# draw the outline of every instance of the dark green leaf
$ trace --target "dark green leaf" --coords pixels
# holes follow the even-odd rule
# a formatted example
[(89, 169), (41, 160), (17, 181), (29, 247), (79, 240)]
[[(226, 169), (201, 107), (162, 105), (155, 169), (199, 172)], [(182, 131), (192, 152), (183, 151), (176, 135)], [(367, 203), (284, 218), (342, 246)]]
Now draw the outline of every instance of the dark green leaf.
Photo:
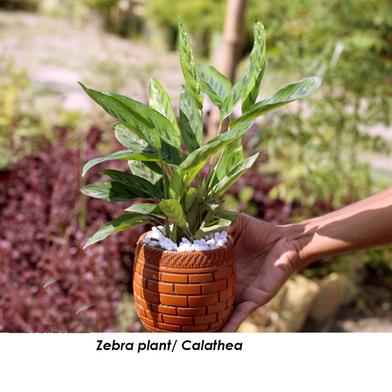
[(99, 104), (106, 111), (139, 137), (148, 143), (151, 148), (163, 157), (163, 159), (169, 163), (177, 164), (181, 162), (183, 158), (181, 153), (177, 147), (171, 143), (173, 143), (171, 123), (160, 113), (146, 105), (122, 95), (114, 93), (105, 93), (90, 89), (82, 85), (87, 94)]
[(109, 222), (96, 232), (87, 242), (84, 247), (85, 248), (89, 246), (106, 238), (112, 234), (117, 233), (136, 226), (149, 223), (149, 219), (145, 215), (137, 213), (128, 213), (130, 214), (125, 214)]
[(108, 93), (113, 97), (122, 103), (131, 111), (136, 115), (138, 115), (141, 122), (145, 123), (145, 128), (144, 133), (148, 136), (149, 140), (148, 143), (157, 151), (162, 151), (162, 155), (168, 162), (177, 164), (181, 159), (179, 151), (176, 144), (180, 141), (175, 139), (170, 121), (157, 111), (150, 107), (125, 96), (114, 93)]
[(134, 198), (139, 197), (139, 195), (133, 193), (128, 187), (121, 183), (113, 181), (114, 182), (106, 182), (91, 184), (84, 187), (81, 190), (82, 193), (87, 196), (107, 201), (123, 201), (130, 200)]
[(153, 184), (147, 180), (141, 177), (134, 175), (115, 170), (109, 169), (102, 172), (107, 175), (115, 181), (125, 185), (132, 192), (140, 197), (150, 198), (158, 200), (163, 196), (162, 191), (158, 186)]
[(120, 99), (125, 97), (110, 93), (97, 91), (86, 87), (80, 83), (85, 92), (109, 114), (131, 130), (139, 137), (144, 140), (157, 151), (160, 151), (160, 138), (154, 127), (148, 110), (154, 110), (141, 103), (130, 99)]
[(199, 65), (198, 67), (198, 71), (201, 83), (201, 91), (207, 94), (213, 104), (220, 108), (227, 97), (231, 92), (231, 82), (222, 74), (213, 67), (209, 66)]

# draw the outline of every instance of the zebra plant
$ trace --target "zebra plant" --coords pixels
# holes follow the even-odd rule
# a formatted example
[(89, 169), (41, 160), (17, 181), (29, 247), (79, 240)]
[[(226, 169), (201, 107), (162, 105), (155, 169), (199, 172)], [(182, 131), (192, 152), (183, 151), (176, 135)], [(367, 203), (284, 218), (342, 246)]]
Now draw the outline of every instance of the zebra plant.
[[(83, 176), (93, 167), (106, 161), (123, 160), (128, 162), (130, 172), (107, 169), (102, 172), (109, 180), (88, 185), (81, 189), (82, 193), (91, 197), (108, 201), (134, 201), (122, 215), (106, 224), (89, 239), (85, 247), (102, 240), (110, 235), (138, 225), (148, 224), (165, 226), (166, 235), (176, 243), (183, 237), (194, 240), (224, 229), (232, 225), (236, 218), (236, 213), (223, 209), (224, 195), (234, 184), (256, 161), (258, 154), (245, 157), (241, 140), (256, 119), (260, 116), (298, 99), (308, 96), (320, 86), (321, 80), (317, 77), (310, 77), (287, 85), (271, 96), (256, 102), (266, 63), (266, 36), (262, 22), (256, 22), (254, 29), (254, 45), (250, 55), (249, 65), (234, 85), (213, 67), (195, 63), (188, 34), (183, 23), (179, 20), (179, 54), (184, 83), (180, 97), (178, 121), (167, 93), (161, 84), (155, 79), (151, 80), (148, 91), (149, 103), (145, 104), (116, 93), (96, 91), (80, 84), (87, 94), (117, 121), (114, 130), (115, 137), (126, 148), (110, 155), (89, 161), (83, 168)], [(220, 124), (228, 123), (228, 131), (218, 134), (207, 142), (203, 142), (203, 100), (205, 94), (220, 111)], [(232, 114), (234, 107), (241, 103), (242, 114), (235, 119)]]

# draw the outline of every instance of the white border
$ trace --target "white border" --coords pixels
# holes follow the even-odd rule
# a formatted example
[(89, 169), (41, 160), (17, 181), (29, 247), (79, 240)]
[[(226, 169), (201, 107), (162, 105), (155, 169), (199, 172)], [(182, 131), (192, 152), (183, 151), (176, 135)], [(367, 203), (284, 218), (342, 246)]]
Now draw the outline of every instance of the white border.
[[(245, 334), (130, 334), (123, 333), (91, 334), (9, 334), (0, 334), (0, 391), (7, 392), (52, 392), (145, 391), (149, 392), (182, 391), (186, 392), (243, 391), (325, 392), (392, 391), (391, 373), (392, 367), (391, 355), (392, 343), (392, 334), (385, 333), (373, 334), (281, 334), (267, 333)], [(175, 352), (153, 351), (138, 354), (134, 351), (96, 351), (98, 338), (105, 341), (132, 342), (136, 344), (149, 341), (163, 342), (176, 339), (179, 345), (186, 339), (194, 341), (221, 339), (226, 342), (243, 342), (243, 351), (189, 351), (175, 350)]]

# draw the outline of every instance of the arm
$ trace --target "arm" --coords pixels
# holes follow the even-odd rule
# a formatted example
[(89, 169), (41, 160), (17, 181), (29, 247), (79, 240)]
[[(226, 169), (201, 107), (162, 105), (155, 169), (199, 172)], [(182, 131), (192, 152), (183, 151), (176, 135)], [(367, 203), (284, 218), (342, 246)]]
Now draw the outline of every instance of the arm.
[(303, 223), (286, 226), (288, 238), (293, 241), (298, 251), (299, 256), (305, 266), (316, 259), (320, 259), (324, 257), (367, 248), (392, 242), (392, 187), (386, 190), (361, 201), (326, 215), (303, 222)]

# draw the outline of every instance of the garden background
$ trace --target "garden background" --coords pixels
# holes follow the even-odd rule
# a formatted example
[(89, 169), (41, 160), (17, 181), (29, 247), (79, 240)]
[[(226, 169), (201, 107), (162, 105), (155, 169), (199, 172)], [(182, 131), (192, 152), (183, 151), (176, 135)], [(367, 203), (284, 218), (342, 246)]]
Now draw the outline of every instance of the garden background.
[[(144, 229), (129, 230), (83, 251), (82, 246), (88, 237), (109, 219), (119, 214), (124, 207), (121, 202), (114, 206), (98, 200), (87, 200), (78, 190), (83, 184), (80, 175), (82, 163), (117, 148), (111, 129), (111, 120), (97, 109), (77, 84), (78, 79), (100, 90), (115, 90), (145, 102), (148, 81), (152, 75), (162, 82), (174, 102), (178, 101), (182, 80), (176, 53), (177, 14), (183, 18), (191, 33), (198, 60), (224, 66), (222, 53), (226, 0), (0, 0), (0, 331), (19, 332), (38, 332), (141, 331), (132, 302), (131, 273), (135, 241)], [(240, 70), (247, 64), (241, 60), (251, 49), (253, 21), (260, 18), (266, 27), (268, 63), (260, 94), (265, 97), (278, 86), (316, 73), (325, 80), (317, 94), (264, 117), (247, 136), (246, 145), (249, 152), (262, 151), (257, 164), (239, 181), (227, 199), (228, 207), (277, 223), (287, 223), (324, 213), (355, 201), (391, 185), (392, 171), (392, 7), (389, 0), (247, 0), (243, 31), (236, 32), (240, 47), (236, 61)], [(392, 247), (388, 246), (317, 262), (291, 279), (271, 302), (258, 310), (242, 324), (240, 331), (392, 331)], [(205, 112), (206, 129), (212, 126), (213, 114)], [(86, 181), (98, 177), (93, 169)]]

